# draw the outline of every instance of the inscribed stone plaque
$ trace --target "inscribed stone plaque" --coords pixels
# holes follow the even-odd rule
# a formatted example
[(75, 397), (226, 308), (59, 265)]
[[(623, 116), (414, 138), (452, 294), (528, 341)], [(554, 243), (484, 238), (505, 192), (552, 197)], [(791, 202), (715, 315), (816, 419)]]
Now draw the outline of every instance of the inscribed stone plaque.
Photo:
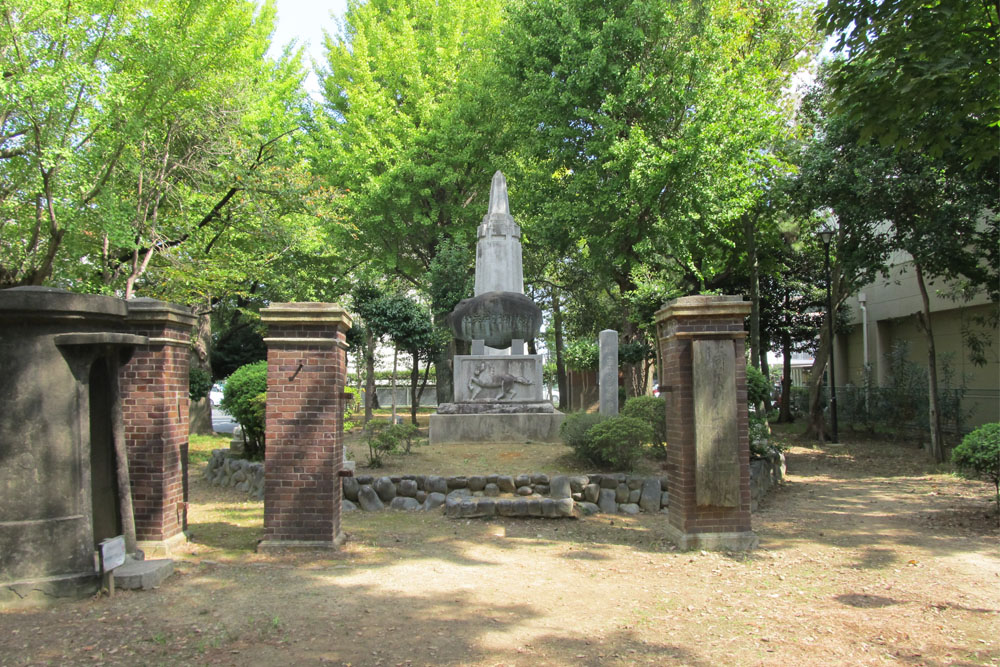
[(730, 340), (694, 340), (692, 344), (695, 447), (696, 451), (696, 502), (698, 506), (737, 507), (739, 503), (740, 477), (734, 342)]

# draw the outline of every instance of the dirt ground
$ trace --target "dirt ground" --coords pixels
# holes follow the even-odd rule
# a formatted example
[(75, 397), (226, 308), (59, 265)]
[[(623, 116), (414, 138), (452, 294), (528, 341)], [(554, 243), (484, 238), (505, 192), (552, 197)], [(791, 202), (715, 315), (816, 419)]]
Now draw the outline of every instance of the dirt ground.
[[(262, 503), (245, 502), (235, 491), (216, 489), (192, 475), (191, 541), (177, 560), (177, 572), (157, 590), (59, 603), (50, 608), (0, 612), (0, 664), (443, 665), (787, 665), (1000, 665), (1000, 534), (991, 504), (992, 486), (960, 479), (928, 464), (913, 447), (861, 442), (841, 447), (791, 448), (788, 455), (789, 482), (769, 495), (752, 519), (761, 547), (747, 554), (676, 551), (664, 537), (662, 516), (598, 516), (575, 520), (450, 520), (432, 513), (345, 514), (346, 546), (336, 554), (257, 555), (251, 548), (261, 536)], [(480, 462), (498, 472), (528, 472), (497, 450)]]

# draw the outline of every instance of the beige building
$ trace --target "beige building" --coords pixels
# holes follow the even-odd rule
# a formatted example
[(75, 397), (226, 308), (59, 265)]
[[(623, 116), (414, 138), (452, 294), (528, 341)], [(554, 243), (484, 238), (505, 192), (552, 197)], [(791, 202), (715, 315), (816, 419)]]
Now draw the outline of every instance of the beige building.
[[(837, 385), (863, 384), (865, 362), (870, 363), (876, 386), (886, 386), (890, 379), (888, 356), (895, 342), (904, 341), (908, 344), (909, 360), (925, 368), (927, 363), (927, 346), (924, 332), (920, 329), (916, 315), (922, 308), (919, 290), (909, 255), (899, 255), (888, 278), (880, 278), (846, 301), (850, 311), (851, 333), (837, 336), (835, 354)], [(938, 362), (939, 378), (944, 361), (948, 360), (959, 379), (963, 378), (967, 389), (963, 402), (963, 430), (969, 430), (987, 422), (1000, 421), (1000, 332), (996, 327), (997, 306), (984, 293), (965, 303), (948, 298), (949, 284), (939, 281), (928, 285), (932, 325)], [(984, 352), (988, 362), (983, 366), (973, 364), (962, 334), (964, 326), (971, 326), (986, 333), (991, 343)], [(992, 314), (993, 327), (986, 329), (976, 321)]]

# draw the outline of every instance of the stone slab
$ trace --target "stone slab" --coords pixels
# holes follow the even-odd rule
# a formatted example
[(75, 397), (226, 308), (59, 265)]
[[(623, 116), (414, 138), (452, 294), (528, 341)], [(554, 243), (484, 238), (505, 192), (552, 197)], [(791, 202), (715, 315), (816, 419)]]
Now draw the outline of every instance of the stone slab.
[(752, 550), (758, 547), (759, 543), (758, 537), (753, 531), (731, 532), (717, 532), (687, 533), (668, 523), (665, 527), (668, 538), (676, 544), (679, 549), (687, 551), (700, 549), (707, 550), (743, 551)]
[(490, 355), (455, 355), (454, 360), (454, 374), (455, 402), (469, 402), (479, 399), (490, 401), (526, 401), (539, 402), (543, 401), (543, 358), (539, 355), (508, 355), (504, 356)]
[(286, 550), (336, 550), (340, 548), (346, 540), (346, 533), (340, 532), (333, 541), (287, 540), (264, 540), (258, 543), (257, 548), (257, 553), (265, 553), (282, 552)]
[(740, 486), (741, 464), (739, 454), (738, 406), (735, 376), (735, 360), (733, 340), (694, 340), (692, 344), (692, 367), (696, 468), (696, 501), (698, 506), (737, 507), (740, 502)]
[(552, 403), (548, 401), (536, 402), (478, 401), (474, 402), (454, 403), (441, 403), (437, 409), (437, 414), (501, 414), (524, 413), (554, 413), (555, 409)]
[(430, 444), (452, 443), (547, 442), (555, 443), (560, 442), (559, 429), (565, 415), (557, 411), (550, 414), (538, 413), (455, 415), (430, 414), (429, 439)]
[(173, 573), (173, 559), (135, 560), (130, 560), (113, 571), (115, 585), (116, 589), (143, 590), (150, 590), (158, 586)]
[(615, 416), (619, 413), (618, 397), (618, 370), (619, 366), (618, 351), (618, 332), (613, 330), (604, 330), (599, 333), (599, 371), (598, 375), (599, 393), (599, 411), (602, 416)]

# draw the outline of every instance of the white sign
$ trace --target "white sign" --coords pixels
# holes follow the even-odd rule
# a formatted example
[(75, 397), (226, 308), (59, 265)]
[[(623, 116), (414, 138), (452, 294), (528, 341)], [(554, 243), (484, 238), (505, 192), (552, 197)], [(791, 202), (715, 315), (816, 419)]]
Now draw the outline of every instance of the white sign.
[(101, 568), (102, 573), (110, 571), (124, 564), (126, 551), (124, 535), (103, 540), (99, 545)]

